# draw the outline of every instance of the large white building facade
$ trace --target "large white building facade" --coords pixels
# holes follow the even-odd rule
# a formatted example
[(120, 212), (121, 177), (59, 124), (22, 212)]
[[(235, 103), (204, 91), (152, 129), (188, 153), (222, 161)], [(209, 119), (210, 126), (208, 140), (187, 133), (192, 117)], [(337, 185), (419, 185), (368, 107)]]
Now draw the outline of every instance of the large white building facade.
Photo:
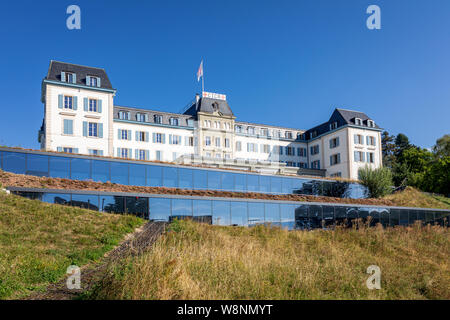
[(116, 157), (130, 159), (214, 166), (264, 172), (314, 175), (357, 179), (358, 168), (367, 165), (378, 168), (382, 163), (380, 127), (363, 112), (335, 108), (329, 120), (309, 130), (288, 128), (237, 121), (228, 103), (225, 95), (205, 92), (195, 97), (182, 113), (171, 113), (114, 105), (115, 92), (104, 69), (51, 61), (48, 72), (42, 83), (42, 101), (44, 105), (44, 120), (38, 135), (42, 150)]

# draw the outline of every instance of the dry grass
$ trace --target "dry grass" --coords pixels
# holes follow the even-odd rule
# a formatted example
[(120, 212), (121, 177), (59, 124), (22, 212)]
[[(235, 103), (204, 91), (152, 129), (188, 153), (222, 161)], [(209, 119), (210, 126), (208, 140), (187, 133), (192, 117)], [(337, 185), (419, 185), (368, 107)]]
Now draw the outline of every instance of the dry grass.
[[(151, 250), (138, 257), (131, 257), (111, 266), (104, 280), (85, 298), (98, 299), (335, 299), (450, 299), (450, 269), (449, 260), (450, 252), (449, 229), (436, 226), (420, 226), (388, 228), (339, 229), (332, 231), (289, 231), (261, 226), (252, 228), (234, 227), (219, 227), (185, 221), (176, 221), (170, 227), (170, 231), (156, 242)], [(381, 290), (368, 290), (365, 284), (368, 277), (366, 270), (369, 265), (378, 265), (382, 272)]]
[(450, 209), (450, 199), (442, 196), (435, 196), (424, 193), (412, 187), (408, 187), (404, 190), (384, 197), (384, 199), (391, 201), (398, 206), (418, 207), (427, 208)]
[(58, 281), (65, 273), (68, 266), (72, 264), (80, 266), (89, 262), (97, 260), (119, 243), (125, 234), (132, 232), (138, 226), (144, 222), (140, 219), (130, 216), (108, 214), (77, 208), (44, 203), (0, 192), (0, 299), (20, 298), (36, 290), (41, 290), (51, 283)]

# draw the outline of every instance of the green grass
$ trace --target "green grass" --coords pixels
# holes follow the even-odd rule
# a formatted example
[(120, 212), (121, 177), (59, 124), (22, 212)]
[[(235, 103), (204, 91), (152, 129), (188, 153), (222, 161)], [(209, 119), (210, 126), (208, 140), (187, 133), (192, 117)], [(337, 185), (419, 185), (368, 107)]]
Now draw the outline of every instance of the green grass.
[(84, 209), (44, 203), (39, 201), (26, 199), (21, 197), (0, 192), (0, 299), (11, 299), (23, 297), (36, 290), (43, 290), (49, 284), (62, 279), (68, 266), (73, 264), (80, 266), (97, 260), (119, 243), (125, 234), (132, 232), (135, 228), (143, 223), (141, 219), (131, 216), (107, 214)]
[(414, 207), (429, 208), (450, 209), (450, 198), (442, 196), (433, 195), (426, 193), (420, 191), (412, 187), (407, 187), (405, 190), (385, 196), (384, 199), (392, 201), (394, 205), (399, 206)]
[[(289, 231), (261, 226), (251, 228), (239, 227), (220, 227), (186, 221), (176, 221), (170, 226), (169, 231), (154, 244), (152, 249), (138, 257), (129, 257), (110, 266), (110, 270), (96, 288), (83, 297), (90, 299), (450, 299), (450, 229), (438, 226), (420, 226), (388, 228), (384, 229), (380, 226), (372, 228), (301, 231)], [(365, 272), (371, 264), (381, 267), (381, 290), (369, 290), (365, 284), (369, 275)]]

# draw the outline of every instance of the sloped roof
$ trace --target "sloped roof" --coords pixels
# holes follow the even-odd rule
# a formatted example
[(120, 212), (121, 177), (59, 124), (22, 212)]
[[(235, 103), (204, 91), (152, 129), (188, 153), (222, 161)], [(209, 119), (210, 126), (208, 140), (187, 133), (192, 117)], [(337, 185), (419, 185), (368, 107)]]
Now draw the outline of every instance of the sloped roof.
[(217, 111), (226, 116), (234, 116), (234, 115), (230, 107), (227, 102), (228, 101), (223, 100), (203, 97), (199, 99), (198, 105), (198, 109), (196, 104), (195, 103), (189, 108), (184, 112), (184, 114), (193, 115), (197, 115), (197, 112), (214, 113), (215, 111), (213, 105), (213, 104), (217, 103)]
[(104, 69), (100, 68), (91, 67), (68, 63), (51, 60), (47, 75), (45, 78), (46, 80), (61, 81), (61, 72), (70, 72), (76, 74), (76, 84), (81, 85), (87, 85), (86, 80), (86, 76), (94, 76), (100, 78), (100, 88), (109, 89), (113, 89), (108, 77)]

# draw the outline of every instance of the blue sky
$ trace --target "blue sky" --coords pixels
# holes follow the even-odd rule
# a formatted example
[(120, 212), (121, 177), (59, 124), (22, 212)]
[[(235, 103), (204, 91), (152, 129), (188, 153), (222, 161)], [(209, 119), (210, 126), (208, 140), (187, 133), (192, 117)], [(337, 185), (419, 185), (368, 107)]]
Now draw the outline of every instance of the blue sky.
[[(205, 90), (227, 94), (229, 103), (238, 120), (307, 129), (327, 120), (335, 107), (362, 110), (392, 134), (405, 133), (412, 142), (423, 147), (431, 147), (439, 137), (449, 132), (450, 106), (450, 1), (365, 0), (263, 1), (244, 0), (208, 1), (25, 1), (15, 0), (3, 5), (0, 14), (0, 83), (1, 91), (0, 144), (38, 149), (37, 133), (43, 118), (43, 106), (40, 100), (41, 80), (45, 76), (51, 59), (105, 68), (113, 85), (117, 90), (115, 104), (175, 112), (179, 112), (201, 89), (195, 77), (200, 60), (205, 59)], [(81, 7), (81, 30), (67, 30), (66, 25), (66, 7), (75, 3)], [(381, 30), (366, 29), (366, 9), (371, 3), (381, 7)]]

